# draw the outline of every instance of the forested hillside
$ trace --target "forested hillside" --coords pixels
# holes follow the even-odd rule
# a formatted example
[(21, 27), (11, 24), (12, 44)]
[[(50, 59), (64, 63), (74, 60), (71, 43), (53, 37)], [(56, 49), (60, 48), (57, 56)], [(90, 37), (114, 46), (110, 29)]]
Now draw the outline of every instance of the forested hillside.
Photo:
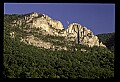
[[(3, 73), (5, 78), (57, 78), (76, 79), (80, 78), (85, 79), (107, 79), (114, 78), (114, 53), (110, 51), (110, 50), (104, 47), (97, 47), (99, 46), (89, 47), (85, 46), (76, 44), (69, 49), (73, 50), (56, 50), (54, 51), (50, 49), (41, 48), (35, 47), (37, 46), (28, 45), (22, 42), (20, 42), (20, 38), (19, 37), (22, 32), (22, 29), (16, 28), (11, 28), (9, 24), (11, 22), (10, 19), (15, 19), (19, 16), (17, 15), (4, 15), (4, 42), (3, 61), (4, 69)], [(13, 38), (10, 37), (10, 32), (13, 31), (13, 30), (18, 33), (17, 37)], [(62, 45), (58, 42), (54, 43), (57, 45)], [(54, 38), (58, 38), (58, 36), (54, 36)], [(59, 36), (59, 40), (62, 40), (61, 36), (60, 38)], [(87, 50), (85, 51), (81, 51), (81, 49)], [(24, 35), (25, 34), (21, 35), (24, 36)], [(49, 39), (51, 38), (49, 37), (48, 37)]]
[(99, 34), (97, 35), (99, 39), (99, 40), (103, 42), (103, 44), (105, 44), (110, 51), (114, 52), (115, 40), (115, 33), (113, 32), (114, 33), (109, 33)]

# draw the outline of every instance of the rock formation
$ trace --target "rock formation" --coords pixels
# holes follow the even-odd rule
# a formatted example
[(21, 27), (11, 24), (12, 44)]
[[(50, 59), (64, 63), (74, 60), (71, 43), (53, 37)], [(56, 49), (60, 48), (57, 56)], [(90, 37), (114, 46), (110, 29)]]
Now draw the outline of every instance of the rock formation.
[[(92, 31), (81, 25), (77, 23), (73, 23), (69, 25), (67, 29), (64, 29), (62, 23), (60, 21), (56, 20), (54, 20), (47, 15), (43, 14), (39, 14), (34, 12), (32, 13), (26, 15), (25, 14), (23, 18), (15, 20), (12, 22), (12, 26), (18, 26), (19, 28), (26, 29), (26, 28), (29, 29), (33, 28), (35, 29), (39, 29), (43, 35), (47, 35), (47, 34), (55, 36), (61, 36), (65, 37), (65, 39), (69, 41), (73, 41), (77, 44), (89, 45), (87, 46), (91, 47), (96, 46), (100, 46), (107, 47), (104, 44), (103, 45), (101, 41), (100, 43), (98, 37), (94, 35)], [(27, 42), (30, 44), (34, 44), (32, 45), (38, 46), (39, 46), (38, 44), (42, 45), (41, 44), (41, 43), (45, 45), (41, 46), (45, 48), (50, 48), (52, 44), (48, 43), (44, 43), (43, 41), (39, 40), (38, 41), (34, 42), (36, 41), (32, 39), (34, 38), (32, 38)], [(66, 51), (68, 49), (64, 47)], [(36, 45), (33, 43), (35, 42), (36, 44)]]
[(85, 27), (77, 23), (73, 23), (71, 24), (67, 27), (69, 28), (64, 31), (64, 35), (72, 39), (69, 40), (73, 40), (78, 44), (88, 45), (90, 47), (97, 46), (101, 46), (105, 47), (106, 46), (102, 44), (102, 41), (100, 44), (98, 37), (94, 35), (92, 31), (91, 31)]
[(10, 32), (10, 37), (13, 38), (15, 37), (15, 32)]

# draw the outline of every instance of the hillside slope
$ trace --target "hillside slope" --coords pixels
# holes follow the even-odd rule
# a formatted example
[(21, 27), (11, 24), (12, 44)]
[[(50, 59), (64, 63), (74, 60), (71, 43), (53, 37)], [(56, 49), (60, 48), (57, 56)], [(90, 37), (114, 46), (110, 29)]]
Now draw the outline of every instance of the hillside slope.
[[(47, 28), (40, 30), (42, 29), (30, 28), (23, 28), (26, 27), (22, 22), (23, 26), (11, 26), (11, 20), (17, 20), (23, 18), (27, 15), (4, 15), (4, 40), (3, 61), (4, 69), (3, 73), (5, 78), (57, 78), (76, 79), (80, 78), (85, 79), (94, 79), (98, 78), (99, 79), (103, 79), (114, 78), (114, 53), (113, 53), (105, 47), (103, 46), (96, 46), (90, 47), (86, 45), (79, 44), (74, 41), (74, 39), (66, 37), (62, 36), (54, 36), (50, 34), (45, 34), (48, 32), (44, 30)], [(56, 29), (51, 27), (52, 30), (60, 32), (69, 32), (70, 30), (65, 31), (63, 28), (62, 30)], [(31, 15), (32, 14), (28, 14), (27, 16)], [(73, 34), (69, 35), (67, 36), (73, 36), (71, 35)], [(94, 40), (97, 41), (98, 39)]]
[(99, 39), (99, 40), (103, 42), (103, 44), (105, 44), (107, 48), (113, 52), (114, 52), (115, 40), (115, 33), (113, 32), (114, 33), (109, 33), (99, 34), (97, 35)]

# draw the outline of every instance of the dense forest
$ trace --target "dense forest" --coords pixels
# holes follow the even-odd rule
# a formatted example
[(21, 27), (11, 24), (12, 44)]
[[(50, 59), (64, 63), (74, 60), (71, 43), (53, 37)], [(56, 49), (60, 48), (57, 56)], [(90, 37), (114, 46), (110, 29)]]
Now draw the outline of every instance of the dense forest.
[(114, 53), (115, 41), (115, 32), (111, 33), (109, 33), (99, 34), (97, 35), (100, 41), (104, 42), (102, 43), (106, 45), (108, 49)]
[[(31, 45), (27, 45), (24, 43), (20, 42), (19, 37), (11, 38), (10, 37), (9, 33), (13, 30), (17, 31), (19, 35), (21, 32), (21, 30), (17, 28), (18, 29), (9, 27), (10, 19), (14, 19), (18, 18), (19, 15), (4, 15), (4, 44), (3, 61), (4, 69), (3, 73), (5, 78), (57, 78), (76, 79), (110, 79), (114, 78), (114, 53), (112, 52), (107, 48), (94, 46), (95, 47), (89, 47), (81, 45), (79, 45), (73, 46), (78, 49), (77, 51), (73, 51), (57, 50), (54, 51), (49, 49), (39, 48)], [(84, 52), (80, 50), (81, 48), (86, 50), (88, 51)], [(22, 15), (19, 16), (22, 17)]]

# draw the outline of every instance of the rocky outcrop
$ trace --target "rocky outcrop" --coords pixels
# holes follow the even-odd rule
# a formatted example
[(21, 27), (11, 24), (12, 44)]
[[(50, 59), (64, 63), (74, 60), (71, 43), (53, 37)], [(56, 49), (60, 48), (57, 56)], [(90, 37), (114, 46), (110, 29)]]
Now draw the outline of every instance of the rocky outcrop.
[[(34, 12), (32, 13), (26, 15), (25, 14), (23, 18), (15, 20), (12, 22), (12, 26), (18, 26), (18, 27), (23, 29), (26, 28), (30, 29), (31, 28), (39, 29), (39, 31), (44, 35), (48, 35), (46, 34), (57, 36), (61, 36), (65, 37), (65, 40), (70, 41), (72, 41), (76, 43), (77, 44), (81, 44), (86, 45), (90, 47), (96, 46), (100, 46), (107, 47), (101, 42), (99, 42), (99, 40), (97, 36), (95, 36), (91, 30), (77, 23), (73, 23), (69, 25), (67, 29), (64, 29), (62, 23), (60, 21), (51, 19), (48, 15), (43, 14), (39, 14)], [(33, 36), (30, 37), (32, 38), (23, 39), (27, 41), (22, 41), (24, 42), (28, 42), (28, 44), (40, 47), (43, 47), (49, 49), (47, 48), (56, 47), (51, 45), (54, 45), (48, 42), (49, 43), (47, 43), (41, 40), (34, 40)], [(58, 50), (62, 49), (67, 50), (67, 48), (66, 47), (62, 48), (59, 46)], [(12, 32), (11, 35), (13, 36)]]
[(10, 32), (10, 36), (11, 38), (15, 38), (15, 32)]
[(36, 37), (35, 38), (32, 34), (31, 36), (26, 36), (26, 38), (21, 38), (21, 40), (20, 41), (25, 43), (31, 45), (39, 47), (44, 47), (42, 48), (50, 49), (50, 48), (53, 44), (49, 42), (46, 42), (41, 40)]
[(62, 23), (60, 21), (51, 19), (48, 15), (43, 15), (45, 14), (41, 15), (43, 14), (38, 14), (34, 12), (29, 15), (25, 15), (24, 18), (16, 20), (15, 19), (12, 23), (13, 26), (17, 26), (27, 28), (41, 28), (45, 30), (51, 34), (52, 34), (53, 29), (60, 29), (60, 30), (64, 29)]
[(72, 38), (74, 38), (74, 41), (79, 44), (88, 45), (90, 47), (97, 46), (101, 46), (105, 47), (106, 46), (102, 44), (102, 41), (100, 44), (98, 37), (94, 35), (92, 31), (91, 31), (85, 27), (77, 23), (72, 23), (74, 24), (70, 24), (68, 27), (68, 29), (64, 30), (67, 32), (63, 32), (67, 34), (66, 35)]
[(47, 49), (58, 50), (67, 50), (67, 47), (64, 46), (64, 47), (53, 45), (53, 43), (48, 42), (38, 39), (40, 38), (35, 37), (32, 35), (28, 36), (24, 37), (25, 38), (20, 37), (20, 42), (24, 42), (26, 44), (32, 45), (38, 47)]

